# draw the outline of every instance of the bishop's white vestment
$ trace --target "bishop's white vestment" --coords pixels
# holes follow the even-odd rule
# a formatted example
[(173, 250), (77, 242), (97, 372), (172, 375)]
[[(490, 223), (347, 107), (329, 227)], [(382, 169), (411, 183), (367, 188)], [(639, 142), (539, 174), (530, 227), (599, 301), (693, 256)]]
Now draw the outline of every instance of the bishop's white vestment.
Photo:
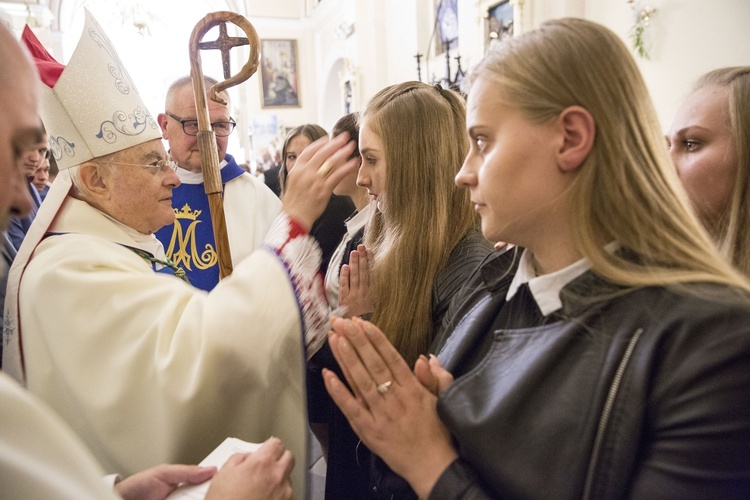
[[(75, 430), (107, 471), (128, 475), (163, 462), (196, 464), (228, 436), (259, 443), (271, 436), (280, 437), (296, 458), (293, 480), (296, 499), (304, 496), (307, 453), (307, 423), (304, 388), (305, 346), (326, 332), (327, 308), (319, 269), (320, 251), (313, 239), (282, 214), (277, 220), (263, 247), (246, 258), (208, 294), (161, 270), (131, 249), (154, 254), (155, 237), (135, 238), (129, 230), (83, 201), (68, 196), (24, 269), (11, 269), (11, 279), (22, 271), (18, 296), (18, 325), (8, 324), (11, 345), (20, 347), (21, 362), (7, 364), (12, 374), (60, 415)], [(6, 314), (6, 321), (13, 323), (13, 314)]]
[(46, 498), (78, 500), (83, 499), (114, 499), (119, 498), (101, 479), (104, 473), (93, 457), (80, 440), (61, 419), (7, 376), (0, 373), (0, 474), (0, 497), (16, 499), (39, 499)]

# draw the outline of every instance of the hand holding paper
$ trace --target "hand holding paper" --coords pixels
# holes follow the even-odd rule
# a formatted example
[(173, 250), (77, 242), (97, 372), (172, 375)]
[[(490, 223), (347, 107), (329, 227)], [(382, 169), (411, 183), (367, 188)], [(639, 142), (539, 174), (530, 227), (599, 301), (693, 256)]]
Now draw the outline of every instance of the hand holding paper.
[(220, 469), (211, 481), (195, 486), (184, 486), (177, 489), (167, 500), (203, 500), (220, 499), (224, 500), (241, 499), (281, 499), (286, 500), (292, 498), (292, 489), (289, 477), (294, 465), (294, 458), (279, 439), (272, 437), (261, 445), (246, 442), (236, 438), (228, 438), (199, 464), (205, 467), (215, 466)]

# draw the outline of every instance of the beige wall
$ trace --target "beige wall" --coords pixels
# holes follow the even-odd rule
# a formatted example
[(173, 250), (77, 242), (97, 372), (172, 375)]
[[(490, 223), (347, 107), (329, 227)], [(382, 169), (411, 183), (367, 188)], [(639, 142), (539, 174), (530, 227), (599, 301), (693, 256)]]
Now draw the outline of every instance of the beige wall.
[[(650, 91), (663, 127), (668, 128), (677, 107), (688, 91), (692, 82), (701, 74), (717, 67), (733, 65), (750, 65), (750, 0), (713, 0), (709, 2), (696, 0), (652, 0), (643, 4), (657, 8), (644, 38), (650, 53), (650, 60), (636, 58)], [(601, 23), (613, 30), (630, 46), (628, 34), (634, 18), (633, 11), (626, 0), (525, 0), (522, 10), (524, 30), (532, 29), (547, 19), (568, 16), (579, 16)], [(466, 23), (461, 19), (462, 51), (473, 64), (483, 53), (483, 17), (481, 13), (496, 2), (492, 0), (459, 0), (460, 16), (471, 18)]]
[[(343, 112), (341, 78), (350, 78), (355, 84), (354, 106), (357, 110), (376, 92), (387, 85), (417, 78), (415, 53), (435, 53), (428, 45), (433, 26), (436, 0), (303, 0), (205, 0), (186, 3), (197, 19), (212, 9), (230, 9), (243, 12), (254, 24), (261, 38), (289, 38), (298, 40), (298, 48), (301, 108), (261, 108), (259, 76), (255, 76), (236, 91), (234, 99), (241, 106), (240, 117), (248, 124), (252, 117), (261, 114), (276, 114), (280, 125), (288, 127), (307, 122), (319, 123), (328, 129)], [(657, 9), (645, 38), (652, 59), (638, 61), (652, 95), (662, 124), (667, 128), (678, 105), (697, 76), (710, 69), (728, 65), (750, 65), (750, 0), (651, 0), (649, 4)], [(630, 45), (627, 35), (634, 15), (626, 0), (510, 0), (519, 4), (517, 24), (521, 31), (532, 29), (547, 19), (566, 16), (580, 16), (602, 23), (617, 33)], [(52, 45), (52, 53), (65, 61), (75, 47), (82, 22), (81, 0), (43, 0), (30, 6), (49, 24), (49, 13), (58, 15), (62, 30), (56, 31), (57, 19), (51, 26), (37, 31), (44, 42)], [(461, 54), (463, 69), (468, 70), (480, 60), (485, 50), (485, 12), (499, 0), (458, 0), (460, 45), (452, 55)], [(429, 81), (433, 75), (439, 78), (445, 74), (445, 58), (438, 56), (422, 62), (422, 80)], [(0, 18), (23, 24), (18, 10), (26, 7), (21, 0), (0, 2)], [(163, 26), (152, 40), (139, 40), (140, 45), (155, 44), (165, 29), (179, 39), (188, 38), (181, 26)], [(336, 36), (336, 29), (343, 24), (351, 24), (355, 31), (348, 37)], [(164, 68), (173, 59), (181, 59), (182, 55), (163, 54)], [(178, 75), (166, 74), (162, 77), (166, 83)], [(148, 67), (150, 79), (161, 74)], [(243, 136), (239, 139), (248, 148), (248, 138)], [(186, 68), (173, 71), (182, 74)]]
[[(697, 77), (708, 70), (731, 65), (750, 65), (750, 0), (713, 0), (709, 2), (694, 0), (653, 0), (650, 4), (657, 8), (645, 38), (650, 49), (650, 60), (637, 59), (654, 100), (663, 128), (668, 128), (676, 109)], [(622, 0), (591, 0), (587, 6), (587, 17), (607, 25), (625, 38), (632, 19), (630, 8)]]

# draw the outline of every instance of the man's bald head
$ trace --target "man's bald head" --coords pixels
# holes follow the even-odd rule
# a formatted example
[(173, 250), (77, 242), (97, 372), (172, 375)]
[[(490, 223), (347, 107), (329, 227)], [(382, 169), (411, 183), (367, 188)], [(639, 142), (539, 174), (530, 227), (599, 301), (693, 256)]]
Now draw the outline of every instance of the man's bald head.
[[(197, 121), (197, 113), (191, 78), (187, 76), (175, 81), (170, 87), (167, 93), (164, 113), (160, 113), (157, 118), (162, 131), (162, 137), (168, 141), (171, 157), (181, 168), (194, 172), (202, 172), (202, 162), (198, 140), (195, 134), (186, 133), (183, 124), (187, 121)], [(227, 105), (218, 103), (210, 99), (206, 99), (210, 123), (227, 122), (231, 120), (229, 108), (229, 94), (223, 90), (218, 96), (227, 101)], [(225, 158), (228, 144), (228, 136), (215, 136), (219, 163)], [(207, 91), (218, 82), (210, 77), (204, 76), (204, 84)]]
[(3, 118), (0, 122), (0, 229), (5, 229), (9, 215), (24, 215), (31, 209), (31, 200), (28, 191), (26, 178), (23, 172), (22, 159), (23, 153), (40, 142), (44, 136), (38, 116), (38, 80), (36, 71), (30, 59), (6, 25), (0, 23), (0, 67), (4, 68), (0, 73), (0, 114)]
[[(193, 90), (192, 78), (188, 75), (175, 80), (170, 86), (167, 92), (165, 102), (165, 109), (169, 110), (174, 108), (179, 93), (184, 89), (188, 89), (191, 93)], [(208, 90), (219, 82), (212, 77), (204, 75), (204, 85), (208, 98)], [(217, 94), (227, 102), (228, 107), (230, 103), (230, 97), (227, 91), (223, 90)]]

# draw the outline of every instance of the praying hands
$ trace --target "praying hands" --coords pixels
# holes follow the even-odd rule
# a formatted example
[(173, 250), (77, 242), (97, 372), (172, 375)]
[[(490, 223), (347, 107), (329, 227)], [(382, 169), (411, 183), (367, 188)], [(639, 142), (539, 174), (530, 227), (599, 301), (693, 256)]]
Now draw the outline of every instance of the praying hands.
[(449, 432), (440, 420), (436, 411), (437, 395), (448, 387), (452, 381), (452, 376), (442, 368), (434, 357), (429, 360), (423, 356), (416, 362), (414, 373), (380, 330), (370, 323), (357, 318), (350, 320), (335, 318), (332, 322), (333, 331), (329, 335), (329, 344), (352, 389), (351, 393), (332, 371), (324, 370), (323, 374), (327, 390), (364, 443), (397, 473), (406, 479), (418, 495), (426, 497), (444, 470), (458, 457)]

